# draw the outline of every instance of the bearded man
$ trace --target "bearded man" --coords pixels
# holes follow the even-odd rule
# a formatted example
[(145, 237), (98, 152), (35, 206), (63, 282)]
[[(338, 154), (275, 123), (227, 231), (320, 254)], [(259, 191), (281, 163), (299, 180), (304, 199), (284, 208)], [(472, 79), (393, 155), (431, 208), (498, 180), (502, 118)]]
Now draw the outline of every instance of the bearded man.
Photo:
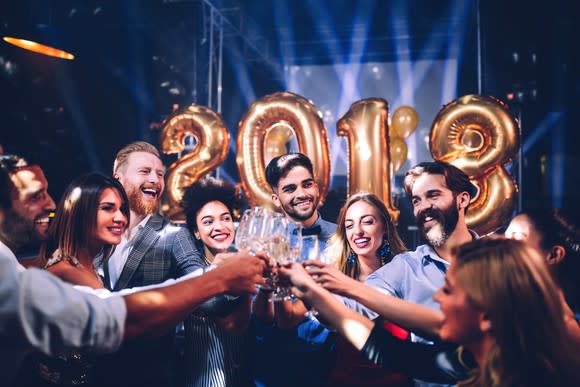
[[(159, 214), (160, 199), (164, 189), (165, 168), (155, 147), (147, 142), (134, 142), (119, 150), (114, 161), (113, 176), (121, 182), (129, 198), (130, 222), (121, 242), (107, 261), (101, 264), (101, 269), (105, 279), (105, 285), (114, 291), (123, 289), (160, 283), (168, 279), (182, 276), (204, 265), (191, 234), (186, 228), (171, 224)], [(119, 353), (104, 358), (100, 368), (95, 374), (104, 379), (97, 385), (118, 386), (163, 386), (172, 384), (171, 379), (174, 372), (172, 368), (174, 332), (170, 332), (165, 338), (154, 340), (141, 340), (124, 344)]]
[[(406, 174), (404, 184), (405, 191), (411, 198), (415, 218), (418, 227), (427, 243), (419, 246), (414, 250), (397, 255), (387, 264), (368, 276), (366, 284), (393, 296), (439, 310), (439, 305), (431, 298), (435, 292), (444, 285), (446, 271), (449, 266), (453, 250), (457, 247), (478, 237), (467, 227), (465, 216), (468, 205), (477, 192), (477, 188), (472, 184), (466, 174), (452, 165), (444, 162), (435, 161), (421, 163), (409, 170)], [(345, 304), (370, 318), (377, 318), (376, 313), (349, 299), (344, 299)], [(426, 340), (412, 334), (412, 340), (418, 342), (429, 342)], [(436, 385), (417, 381), (416, 386)]]

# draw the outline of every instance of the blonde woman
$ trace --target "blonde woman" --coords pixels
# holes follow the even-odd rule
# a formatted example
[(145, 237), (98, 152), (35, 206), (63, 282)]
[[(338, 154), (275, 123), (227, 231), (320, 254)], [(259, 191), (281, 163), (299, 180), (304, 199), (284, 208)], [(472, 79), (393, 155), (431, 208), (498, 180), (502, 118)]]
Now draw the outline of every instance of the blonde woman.
[[(282, 270), (282, 274), (288, 276), (295, 286), (294, 293), (313, 305), (326, 320), (370, 359), (383, 366), (427, 381), (451, 383), (460, 381), (462, 386), (580, 386), (580, 349), (570, 337), (564, 323), (564, 309), (557, 287), (545, 267), (545, 261), (536, 251), (518, 241), (495, 239), (474, 241), (460, 247), (446, 275), (445, 285), (433, 296), (440, 306), (443, 317), (438, 334), (448, 344), (426, 345), (395, 340), (371, 321), (346, 307), (320, 286), (298, 265)], [(408, 304), (405, 313), (412, 313), (416, 305)]]

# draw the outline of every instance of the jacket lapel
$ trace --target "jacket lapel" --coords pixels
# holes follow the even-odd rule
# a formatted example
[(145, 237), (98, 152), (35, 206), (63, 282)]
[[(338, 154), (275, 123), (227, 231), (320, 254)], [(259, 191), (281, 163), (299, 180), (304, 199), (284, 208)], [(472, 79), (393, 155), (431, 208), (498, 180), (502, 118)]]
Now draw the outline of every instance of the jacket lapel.
[(115, 285), (113, 290), (117, 291), (126, 288), (137, 270), (144, 256), (151, 247), (155, 245), (160, 236), (158, 230), (163, 226), (163, 218), (159, 215), (155, 213), (149, 220), (136, 238), (135, 243), (129, 255), (118, 280)]

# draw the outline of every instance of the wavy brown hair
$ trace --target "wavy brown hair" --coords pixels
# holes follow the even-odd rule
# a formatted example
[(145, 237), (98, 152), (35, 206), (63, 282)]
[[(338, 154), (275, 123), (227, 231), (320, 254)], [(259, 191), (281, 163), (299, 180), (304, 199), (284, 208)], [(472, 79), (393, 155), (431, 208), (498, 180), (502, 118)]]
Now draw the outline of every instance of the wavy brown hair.
[(337, 221), (337, 229), (335, 234), (333, 235), (329, 244), (329, 253), (338, 258), (337, 262), (340, 270), (344, 273), (353, 278), (358, 279), (360, 272), (360, 266), (358, 260), (353, 264), (347, 264), (347, 259), (352, 251), (348, 242), (346, 234), (345, 219), (347, 210), (356, 202), (362, 201), (376, 208), (380, 215), (380, 220), (385, 227), (387, 238), (383, 242), (382, 248), (387, 242), (390, 246), (390, 254), (385, 260), (384, 264), (388, 263), (397, 254), (407, 251), (407, 249), (400, 237), (389, 213), (384, 203), (375, 194), (364, 192), (360, 192), (352, 195), (341, 209)]

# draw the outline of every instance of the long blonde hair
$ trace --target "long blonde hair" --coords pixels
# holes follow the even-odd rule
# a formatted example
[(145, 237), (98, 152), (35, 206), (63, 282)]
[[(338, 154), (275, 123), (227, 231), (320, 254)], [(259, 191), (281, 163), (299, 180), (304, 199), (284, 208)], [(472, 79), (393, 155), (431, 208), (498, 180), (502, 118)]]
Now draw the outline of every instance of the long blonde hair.
[(360, 192), (352, 195), (341, 209), (337, 221), (337, 228), (336, 232), (331, 238), (328, 249), (327, 256), (332, 257), (338, 257), (337, 261), (338, 267), (342, 272), (353, 278), (358, 279), (360, 272), (360, 265), (357, 257), (353, 264), (347, 264), (348, 258), (352, 252), (346, 234), (345, 220), (347, 210), (356, 202), (362, 201), (376, 208), (380, 215), (380, 220), (385, 227), (386, 238), (383, 242), (382, 247), (388, 243), (390, 247), (390, 253), (382, 264), (386, 264), (397, 254), (408, 251), (400, 237), (384, 203), (374, 194), (365, 192)]
[(580, 385), (580, 365), (579, 348), (574, 348), (565, 328), (563, 307), (558, 289), (539, 254), (519, 241), (498, 239), (482, 239), (462, 246), (458, 250), (454, 264), (458, 281), (465, 289), (471, 300), (483, 310), (491, 323), (492, 344), (483, 363), (463, 385), (484, 386)]

